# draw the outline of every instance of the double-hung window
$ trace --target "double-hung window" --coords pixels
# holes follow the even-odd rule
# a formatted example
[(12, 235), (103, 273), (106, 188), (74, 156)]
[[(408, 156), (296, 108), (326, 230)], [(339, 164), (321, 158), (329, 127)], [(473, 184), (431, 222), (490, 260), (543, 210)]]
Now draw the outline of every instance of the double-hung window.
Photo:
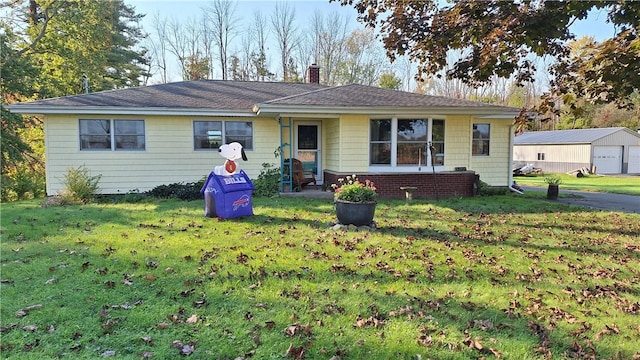
[(145, 150), (146, 146), (145, 135), (145, 124), (144, 120), (99, 119), (98, 119), (79, 119), (79, 134), (80, 150), (99, 150), (108, 151)]
[(488, 156), (490, 149), (490, 124), (473, 124), (472, 154), (474, 156)]
[(252, 122), (240, 121), (193, 121), (194, 135), (194, 150), (217, 150), (221, 145), (233, 142), (237, 142), (241, 144), (245, 150), (253, 150), (253, 126)]
[(392, 118), (390, 119), (371, 119), (370, 124), (370, 166), (391, 169), (395, 168), (400, 169), (412, 166), (421, 166), (430, 165), (433, 158), (433, 165), (444, 166), (444, 120), (440, 119), (424, 118), (404, 119)]

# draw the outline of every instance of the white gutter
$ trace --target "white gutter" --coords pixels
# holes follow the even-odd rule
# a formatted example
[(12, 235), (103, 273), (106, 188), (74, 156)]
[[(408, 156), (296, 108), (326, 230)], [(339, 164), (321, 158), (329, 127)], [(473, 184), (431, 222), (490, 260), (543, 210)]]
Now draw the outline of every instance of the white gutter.
[(221, 109), (195, 108), (169, 108), (147, 107), (115, 107), (93, 106), (52, 106), (40, 105), (18, 104), (14, 104), (5, 106), (13, 113), (38, 114), (66, 114), (89, 115), (143, 115), (147, 116), (154, 115), (199, 116), (216, 116), (239, 117), (256, 117), (256, 114), (248, 110), (244, 111)]
[(518, 194), (523, 195), (522, 191), (514, 188), (513, 185), (513, 147), (515, 134), (514, 133), (514, 127), (512, 124), (509, 128), (510, 133), (509, 144), (509, 160), (508, 171), (509, 169), (508, 178), (508, 188), (512, 191)]
[(357, 107), (349, 106), (299, 106), (274, 106), (262, 104), (255, 104), (253, 110), (256, 114), (266, 116), (271, 115), (292, 114), (364, 114), (376, 116), (377, 115), (424, 115), (426, 112), (435, 114), (450, 115), (483, 115), (488, 118), (503, 119), (512, 119), (518, 114), (493, 107), (415, 107), (411, 108), (393, 107), (367, 107), (361, 106)]

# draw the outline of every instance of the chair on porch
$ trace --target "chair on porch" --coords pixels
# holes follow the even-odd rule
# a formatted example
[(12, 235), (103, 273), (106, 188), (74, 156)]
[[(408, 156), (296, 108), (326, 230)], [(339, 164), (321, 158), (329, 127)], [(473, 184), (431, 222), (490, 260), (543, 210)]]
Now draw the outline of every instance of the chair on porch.
[(292, 172), (293, 176), (293, 186), (296, 191), (300, 191), (306, 186), (311, 183), (313, 183), (315, 189), (317, 186), (315, 175), (312, 171), (305, 170), (301, 161), (297, 159), (293, 158), (291, 162), (293, 170)]

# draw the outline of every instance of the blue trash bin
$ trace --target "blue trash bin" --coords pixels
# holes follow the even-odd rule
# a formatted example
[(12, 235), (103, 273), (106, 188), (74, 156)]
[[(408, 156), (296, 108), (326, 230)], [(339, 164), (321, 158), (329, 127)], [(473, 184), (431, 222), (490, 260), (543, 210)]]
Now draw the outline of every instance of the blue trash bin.
[(205, 217), (232, 218), (253, 215), (252, 204), (252, 192), (254, 187), (250, 179), (242, 169), (239, 173), (229, 176), (221, 175), (217, 175), (211, 172), (200, 193), (204, 194), (205, 210)]

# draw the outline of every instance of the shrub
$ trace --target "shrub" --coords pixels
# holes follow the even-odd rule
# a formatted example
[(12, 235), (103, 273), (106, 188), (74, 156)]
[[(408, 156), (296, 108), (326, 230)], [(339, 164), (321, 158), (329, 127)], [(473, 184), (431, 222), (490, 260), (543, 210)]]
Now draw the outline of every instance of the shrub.
[(63, 203), (86, 203), (94, 198), (99, 187), (98, 184), (102, 175), (92, 176), (87, 168), (83, 166), (76, 168), (68, 168), (64, 181), (65, 188), (59, 193)]
[(253, 195), (259, 197), (271, 197), (276, 195), (279, 193), (280, 181), (280, 168), (268, 163), (262, 163), (262, 169), (257, 179), (253, 180), (254, 190)]
[(489, 186), (486, 182), (480, 181), (479, 195), (482, 196), (494, 196), (505, 195), (509, 193), (509, 191), (508, 187), (493, 186)]
[(178, 199), (188, 201), (200, 199), (203, 197), (200, 191), (206, 181), (203, 177), (200, 181), (188, 183), (174, 183), (167, 185), (160, 185), (146, 192), (145, 194), (156, 198), (167, 199)]
[(44, 196), (45, 180), (45, 176), (41, 173), (35, 170), (30, 169), (26, 166), (21, 166), (21, 167), (7, 171), (7, 173), (2, 175), (1, 181), (2, 185), (0, 192), (0, 198), (2, 202), (36, 198)]

